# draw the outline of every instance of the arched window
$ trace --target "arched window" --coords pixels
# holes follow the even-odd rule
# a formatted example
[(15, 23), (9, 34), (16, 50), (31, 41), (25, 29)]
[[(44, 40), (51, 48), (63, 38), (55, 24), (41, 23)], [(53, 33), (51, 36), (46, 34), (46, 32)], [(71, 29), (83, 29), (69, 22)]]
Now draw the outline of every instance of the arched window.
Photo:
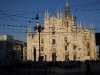
[(67, 28), (69, 25), (68, 20), (67, 22)]
[(88, 50), (88, 56), (90, 56), (90, 52)]
[(73, 45), (73, 50), (75, 50), (76, 49), (76, 45)]
[(52, 44), (55, 45), (56, 41), (55, 39), (52, 39)]
[(55, 34), (55, 31), (52, 31), (52, 34)]
[(65, 61), (68, 61), (68, 55), (65, 55)]
[(52, 53), (52, 61), (55, 62), (57, 57), (56, 54), (57, 53)]
[(65, 36), (64, 41), (67, 42), (67, 37), (66, 38)]
[(45, 50), (44, 49), (44, 47), (41, 47), (41, 51)]
[(89, 42), (87, 42), (87, 49), (89, 49)]
[(76, 55), (73, 55), (73, 60), (76, 60)]
[(67, 50), (67, 45), (65, 45), (65, 50)]
[(52, 30), (52, 34), (55, 34), (55, 27), (53, 25)]
[(41, 39), (41, 44), (45, 43), (44, 42), (44, 39), (42, 37)]
[(52, 30), (55, 30), (55, 27), (53, 25)]

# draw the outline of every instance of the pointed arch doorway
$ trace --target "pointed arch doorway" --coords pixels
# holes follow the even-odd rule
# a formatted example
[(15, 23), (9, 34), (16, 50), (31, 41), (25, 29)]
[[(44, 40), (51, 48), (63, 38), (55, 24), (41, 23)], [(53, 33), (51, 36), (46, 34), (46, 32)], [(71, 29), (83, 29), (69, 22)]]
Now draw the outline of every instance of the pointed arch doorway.
[(56, 53), (52, 53), (52, 61), (55, 62), (56, 60)]
[(73, 59), (75, 62), (76, 59), (76, 55), (73, 55)]

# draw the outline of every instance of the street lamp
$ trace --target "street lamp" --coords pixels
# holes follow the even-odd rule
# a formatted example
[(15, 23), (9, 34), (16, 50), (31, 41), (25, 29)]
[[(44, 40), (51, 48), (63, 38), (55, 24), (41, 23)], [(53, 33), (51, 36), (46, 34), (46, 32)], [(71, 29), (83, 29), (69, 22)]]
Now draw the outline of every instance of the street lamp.
[(38, 30), (39, 34), (39, 56), (38, 60), (41, 60), (41, 56), (40, 49), (40, 32), (45, 28), (39, 24), (39, 18), (37, 13), (35, 20), (36, 18), (37, 24), (36, 22), (36, 27), (33, 29)]

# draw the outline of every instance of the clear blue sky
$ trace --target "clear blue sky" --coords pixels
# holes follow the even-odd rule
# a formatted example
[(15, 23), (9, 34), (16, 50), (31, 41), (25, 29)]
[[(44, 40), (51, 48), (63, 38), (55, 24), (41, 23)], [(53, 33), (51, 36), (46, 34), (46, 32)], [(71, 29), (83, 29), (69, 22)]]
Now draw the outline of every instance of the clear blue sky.
[[(44, 13), (43, 13), (45, 9), (48, 9), (50, 14), (55, 15), (56, 15), (57, 9), (62, 8), (63, 11), (66, 4), (66, 0), (0, 0), (0, 34), (8, 34), (14, 36), (15, 39), (23, 41), (26, 41), (26, 33), (27, 27), (24, 26), (30, 26), (35, 27), (36, 23), (36, 20), (34, 19), (36, 15), (37, 10), (40, 18), (40, 23), (44, 24), (43, 23), (44, 15)], [(87, 28), (91, 27), (90, 26), (90, 22), (94, 24), (94, 29), (99, 29), (94, 31), (97, 32), (99, 32), (100, 28), (100, 0), (68, 0), (69, 6), (70, 6), (71, 14), (75, 15), (77, 17), (77, 21), (78, 23), (80, 22), (82, 23), (82, 27), (84, 27), (84, 23), (85, 23)], [(30, 21), (32, 22), (29, 22)]]

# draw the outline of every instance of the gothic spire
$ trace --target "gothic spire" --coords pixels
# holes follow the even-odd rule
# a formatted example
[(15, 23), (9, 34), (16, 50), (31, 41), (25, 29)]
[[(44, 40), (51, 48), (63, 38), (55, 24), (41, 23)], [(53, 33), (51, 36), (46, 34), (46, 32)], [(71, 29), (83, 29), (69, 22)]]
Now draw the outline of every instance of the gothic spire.
[(27, 32), (27, 34), (32, 36), (32, 31), (31, 26), (29, 26)]
[(46, 21), (47, 17), (47, 13), (45, 9), (44, 14), (44, 18)]
[(29, 25), (28, 30), (31, 30), (31, 26), (30, 27)]
[(84, 29), (86, 29), (86, 26), (84, 22)]
[(79, 28), (79, 25), (77, 25), (77, 28)]
[(72, 15), (72, 21), (74, 18), (73, 13)]
[(68, 6), (68, 0), (66, 0), (66, 6)]
[(66, 0), (66, 4), (65, 11), (65, 17), (70, 17), (70, 7), (68, 5), (68, 0)]
[(82, 28), (82, 25), (80, 21), (80, 28)]
[(78, 26), (78, 21), (77, 24)]
[(59, 16), (60, 20), (62, 17), (62, 11), (60, 7)]
[(93, 30), (93, 23), (91, 26)]
[(47, 21), (49, 18), (49, 14), (47, 9)]
[(59, 13), (57, 8), (57, 17), (59, 20)]
[(92, 28), (91, 21), (90, 23), (90, 30)]

